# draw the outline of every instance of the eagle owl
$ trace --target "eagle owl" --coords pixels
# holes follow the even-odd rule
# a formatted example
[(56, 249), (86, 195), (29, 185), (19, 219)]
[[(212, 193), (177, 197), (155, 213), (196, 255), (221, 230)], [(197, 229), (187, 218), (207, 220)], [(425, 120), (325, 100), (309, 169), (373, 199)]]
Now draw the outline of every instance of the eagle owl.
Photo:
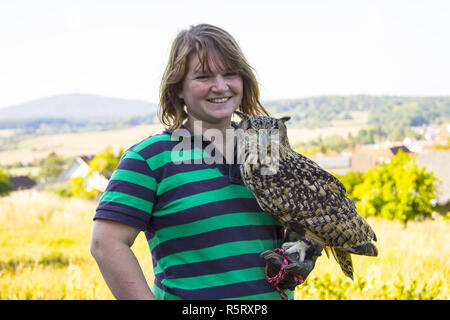
[[(310, 239), (328, 254), (329, 248), (345, 275), (353, 279), (353, 266), (350, 254), (377, 256), (377, 249), (371, 241), (376, 241), (376, 235), (364, 218), (357, 213), (354, 203), (347, 197), (345, 188), (339, 180), (306, 157), (293, 151), (288, 142), (287, 131), (285, 123), (290, 117), (278, 119), (266, 116), (249, 116), (240, 112), (234, 112), (242, 119), (237, 130), (238, 142), (238, 160), (240, 164), (241, 175), (245, 184), (254, 195), (262, 209), (274, 217), (288, 229)], [(299, 262), (303, 261), (306, 249), (304, 244), (300, 241), (282, 244), (287, 254), (298, 253)]]

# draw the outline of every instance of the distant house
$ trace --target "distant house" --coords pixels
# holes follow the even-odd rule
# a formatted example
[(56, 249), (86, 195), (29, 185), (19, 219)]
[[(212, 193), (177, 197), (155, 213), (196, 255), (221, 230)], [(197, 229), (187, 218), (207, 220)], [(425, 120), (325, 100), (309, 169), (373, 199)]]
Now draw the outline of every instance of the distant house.
[(403, 142), (406, 147), (412, 152), (419, 153), (417, 152), (422, 152), (425, 148), (433, 146), (434, 142), (429, 140), (418, 140), (411, 138), (405, 138)]
[(335, 155), (331, 156), (325, 155), (319, 153), (319, 154), (308, 156), (311, 160), (316, 162), (320, 167), (329, 172), (335, 173), (341, 175), (346, 173), (351, 170), (351, 153), (343, 153), (339, 155)]
[(350, 171), (364, 172), (376, 166), (381, 163), (389, 163), (395, 155), (401, 150), (406, 153), (412, 154), (410, 150), (404, 145), (390, 145), (386, 146), (374, 145), (367, 145), (363, 146), (358, 146), (351, 152), (344, 152), (338, 155), (333, 155), (331, 156), (318, 153), (307, 157), (316, 162), (320, 167), (327, 171), (342, 175)]
[(14, 191), (19, 190), (31, 189), (32, 188), (38, 184), (34, 180), (27, 176), (13, 176), (11, 177), (10, 178), (10, 182), (12, 183)]
[(366, 153), (356, 152), (352, 154), (351, 165), (351, 171), (364, 172), (372, 168), (377, 166), (376, 156), (372, 154), (368, 153)]
[[(91, 171), (89, 164), (89, 161), (93, 159), (93, 156), (85, 155), (76, 157), (68, 168), (64, 171), (60, 175), (55, 182), (64, 182), (76, 177), (86, 178)], [(102, 175), (97, 172), (93, 172), (90, 176), (86, 181), (87, 187), (87, 191), (91, 191), (95, 189), (104, 192), (106, 188), (108, 183), (108, 179)]]
[(62, 172), (58, 178), (58, 180), (69, 180), (74, 177), (84, 177), (90, 172), (91, 168), (89, 167), (89, 163), (93, 158), (93, 156), (89, 155), (82, 155), (84, 156), (79, 156), (75, 158), (68, 168), (64, 171)]
[(357, 146), (353, 151), (352, 155), (352, 159), (351, 170), (363, 172), (367, 170), (376, 166), (381, 163), (389, 163), (400, 150), (406, 153), (411, 154), (409, 148), (404, 145), (393, 145), (390, 144), (386, 145), (369, 145)]
[(433, 140), (434, 142), (434, 144), (441, 146), (447, 146), (449, 141), (450, 135), (450, 125), (449, 123), (446, 127), (440, 128), (438, 130), (435, 135)]
[(437, 190), (437, 204), (442, 207), (441, 213), (450, 212), (450, 150), (434, 150), (430, 149), (424, 151), (418, 155), (415, 159), (417, 164), (421, 167), (425, 167), (428, 171), (432, 171), (436, 177), (440, 179), (441, 182)]

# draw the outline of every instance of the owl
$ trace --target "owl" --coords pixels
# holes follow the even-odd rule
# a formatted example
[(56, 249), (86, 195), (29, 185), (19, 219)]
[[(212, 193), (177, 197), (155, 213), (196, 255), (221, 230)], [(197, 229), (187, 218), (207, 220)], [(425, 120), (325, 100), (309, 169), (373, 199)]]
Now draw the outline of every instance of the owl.
[[(348, 198), (345, 188), (339, 180), (308, 158), (292, 150), (287, 137), (287, 129), (285, 123), (291, 117), (276, 118), (265, 116), (249, 116), (240, 112), (236, 111), (241, 120), (237, 129), (238, 159), (243, 182), (254, 195), (262, 209), (273, 216), (287, 229), (299, 234), (301, 238), (307, 237), (322, 250), (330, 251), (340, 266), (345, 275), (353, 280), (353, 269), (351, 254), (371, 256), (377, 256), (378, 252), (372, 240), (376, 241), (376, 235), (365, 219), (359, 215), (353, 202)], [(296, 253), (299, 261), (303, 261), (307, 247), (303, 241), (285, 242), (281, 248), (286, 250), (286, 254)]]

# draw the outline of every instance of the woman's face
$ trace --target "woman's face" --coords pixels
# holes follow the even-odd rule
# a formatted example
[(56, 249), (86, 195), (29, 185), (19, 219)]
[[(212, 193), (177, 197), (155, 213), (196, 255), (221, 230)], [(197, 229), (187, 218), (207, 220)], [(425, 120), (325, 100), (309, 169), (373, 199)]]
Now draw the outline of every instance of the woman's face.
[(188, 71), (182, 85), (182, 89), (178, 96), (183, 99), (187, 109), (188, 117), (188, 121), (200, 120), (212, 125), (216, 125), (230, 121), (233, 112), (238, 108), (241, 103), (243, 95), (243, 79), (239, 74), (226, 70), (218, 54), (213, 52), (209, 56), (208, 61), (211, 71), (203, 70), (196, 53), (190, 55), (188, 59)]

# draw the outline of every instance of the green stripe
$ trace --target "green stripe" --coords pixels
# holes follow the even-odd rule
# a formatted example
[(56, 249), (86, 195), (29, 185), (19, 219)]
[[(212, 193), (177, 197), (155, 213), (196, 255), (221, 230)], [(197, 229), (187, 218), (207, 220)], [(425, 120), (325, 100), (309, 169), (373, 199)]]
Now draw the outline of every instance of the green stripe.
[(133, 151), (138, 152), (142, 150), (152, 144), (159, 141), (178, 141), (178, 139), (172, 139), (172, 136), (167, 134), (163, 134), (163, 135), (152, 136), (146, 139), (132, 149)]
[(152, 178), (154, 177), (149, 176), (136, 172), (128, 170), (122, 169), (119, 169), (115, 170), (111, 178), (111, 180), (119, 180), (128, 182), (133, 183), (152, 190), (156, 192), (156, 186), (157, 184), (156, 179)]
[[(281, 300), (279, 293), (275, 291), (271, 292), (260, 294), (251, 295), (239, 297), (227, 298), (223, 300)], [(175, 295), (166, 292), (160, 289), (155, 283), (152, 288), (153, 293), (158, 300), (182, 300), (181, 298)], [(294, 291), (289, 290), (285, 290), (285, 292), (288, 296), (291, 300), (294, 296)]]
[(151, 290), (152, 290), (152, 292), (158, 300), (182, 300), (181, 298), (177, 296), (166, 292), (161, 289), (155, 284), (154, 284)]
[[(226, 300), (280, 300), (282, 299), (280, 295), (277, 291), (272, 291), (274, 292), (271, 292), (260, 294), (246, 296), (231, 298), (223, 299)], [(285, 291), (290, 301), (294, 296), (294, 291), (293, 291), (286, 289)]]
[(196, 182), (200, 181), (207, 180), (219, 177), (223, 177), (223, 175), (218, 168), (213, 169), (207, 169), (199, 170), (188, 172), (175, 174), (175, 175), (163, 179), (158, 187), (158, 191), (157, 194), (158, 196), (172, 189), (188, 183)]
[(153, 207), (153, 203), (137, 197), (123, 193), (119, 192), (108, 191), (103, 194), (99, 202), (113, 202), (122, 204), (133, 207), (146, 212), (151, 213)]
[(201, 193), (179, 199), (170, 203), (159, 210), (153, 215), (157, 216), (161, 216), (172, 213), (188, 209), (194, 207), (209, 203), (226, 200), (232, 199), (247, 198), (254, 198), (254, 196), (245, 186), (237, 185), (230, 185), (220, 189)]
[[(164, 269), (177, 265), (186, 264), (187, 262), (192, 263), (208, 261), (244, 254), (255, 253), (260, 253), (267, 250), (273, 250), (281, 245), (278, 240), (261, 240), (239, 241), (231, 242), (196, 250), (191, 250), (179, 252), (159, 259), (157, 266), (154, 270), (155, 275), (159, 273)], [(239, 257), (235, 258), (239, 260)]]
[(234, 270), (226, 272), (209, 275), (172, 279), (174, 278), (163, 280), (163, 283), (169, 287), (175, 287), (179, 289), (187, 289), (191, 290), (200, 289), (211, 287), (228, 285), (243, 282), (243, 278), (246, 281), (251, 281), (260, 280), (265, 278), (265, 274), (264, 267), (255, 267), (246, 269)]
[(136, 152), (132, 150), (129, 150), (123, 155), (122, 159), (128, 159), (126, 158), (140, 160), (142, 161), (145, 161), (143, 157), (139, 154)]
[(212, 231), (231, 227), (255, 225), (273, 225), (277, 222), (270, 215), (264, 212), (245, 212), (243, 213), (234, 213), (226, 214), (180, 225), (163, 228), (157, 231), (157, 236), (149, 240), (149, 244), (152, 248), (165, 241), (166, 241), (181, 237), (185, 237)]
[(162, 152), (154, 156), (147, 160), (147, 164), (148, 163), (151, 170), (155, 170), (163, 166), (168, 163), (173, 162), (183, 162), (189, 164), (194, 164), (193, 160), (207, 158), (211, 157), (207, 152), (202, 149), (194, 148), (195, 149), (183, 150), (185, 149), (174, 151), (170, 150)]

